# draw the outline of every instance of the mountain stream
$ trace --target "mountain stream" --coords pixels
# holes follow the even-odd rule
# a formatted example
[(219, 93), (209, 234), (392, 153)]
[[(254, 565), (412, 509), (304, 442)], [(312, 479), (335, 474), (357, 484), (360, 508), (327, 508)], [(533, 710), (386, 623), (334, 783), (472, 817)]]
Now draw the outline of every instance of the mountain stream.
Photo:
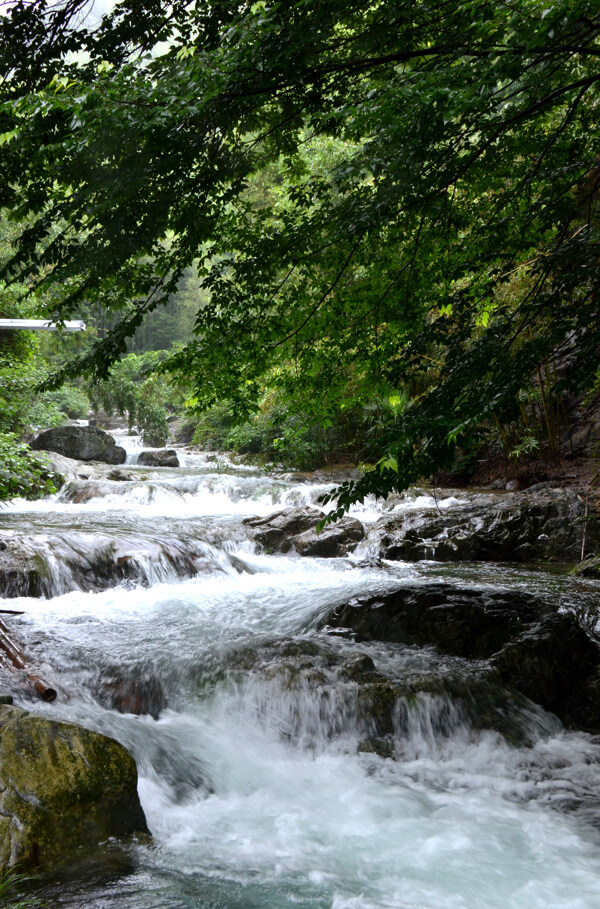
[[(564, 586), (571, 582), (521, 568), (389, 562), (374, 559), (368, 537), (349, 558), (327, 559), (263, 554), (254, 546), (241, 520), (292, 505), (313, 505), (327, 487), (296, 476), (272, 475), (202, 453), (183, 452), (181, 469), (137, 467), (132, 447), (125, 481), (72, 480), (58, 495), (39, 502), (16, 501), (0, 512), (0, 528), (35, 536), (50, 569), (44, 597), (4, 600), (7, 608), (24, 610), (10, 625), (59, 694), (54, 704), (24, 703), (40, 714), (82, 724), (116, 738), (132, 752), (138, 765), (140, 796), (153, 839), (111, 844), (75, 875), (42, 880), (32, 892), (48, 906), (93, 909), (494, 909), (594, 909), (600, 905), (600, 740), (585, 734), (565, 731), (556, 719), (531, 705), (526, 710), (527, 741), (515, 744), (490, 729), (476, 729), (452, 699), (422, 694), (396, 719), (391, 757), (360, 746), (366, 735), (353, 703), (351, 683), (339, 694), (331, 664), (365, 654), (394, 678), (430, 671), (444, 661), (433, 649), (387, 644), (355, 644), (352, 639), (318, 630), (319, 621), (333, 608), (359, 594), (384, 591), (440, 573), (491, 585)], [(116, 674), (141, 679), (161, 692), (156, 716), (117, 712), (99, 695), (102, 679)], [(98, 586), (89, 571), (74, 577), (64, 553), (87, 553), (99, 548), (137, 564), (137, 579)], [(318, 652), (321, 647), (331, 656), (295, 682), (293, 667), (281, 672), (282, 654)], [(382, 509), (420, 508), (428, 495), (414, 493), (377, 507), (372, 502), (353, 514), (370, 527)]]

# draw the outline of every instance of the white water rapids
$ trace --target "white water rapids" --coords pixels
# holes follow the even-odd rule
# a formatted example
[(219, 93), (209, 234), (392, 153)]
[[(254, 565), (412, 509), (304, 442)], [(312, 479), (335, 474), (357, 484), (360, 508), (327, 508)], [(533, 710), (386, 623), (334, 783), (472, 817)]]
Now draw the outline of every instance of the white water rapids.
[[(395, 760), (358, 749), (364, 734), (351, 700), (331, 689), (326, 671), (299, 684), (275, 670), (277, 646), (322, 646), (346, 659), (361, 651), (394, 677), (429, 671), (441, 661), (431, 648), (361, 644), (316, 631), (319, 618), (357, 594), (383, 591), (441, 570), (430, 564), (376, 563), (369, 559), (369, 540), (349, 559), (307, 559), (256, 553), (241, 523), (242, 517), (267, 514), (289, 504), (313, 504), (326, 486), (277, 477), (188, 453), (183, 468), (154, 470), (126, 465), (133, 478), (125, 482), (80, 481), (51, 499), (35, 503), (15, 502), (0, 513), (0, 528), (33, 536), (53, 566), (54, 584), (45, 597), (4, 600), (7, 608), (25, 610), (10, 626), (60, 694), (55, 704), (24, 703), (41, 714), (84, 724), (119, 739), (138, 761), (140, 797), (154, 840), (107, 846), (105, 858), (71, 879), (44, 881), (36, 891), (49, 907), (88, 907), (92, 909), (365, 909), (596, 909), (600, 904), (600, 844), (597, 797), (600, 783), (600, 743), (589, 735), (564, 732), (555, 719), (531, 707), (528, 742), (515, 747), (498, 733), (473, 728), (458, 704), (422, 694), (395, 730)], [(168, 700), (158, 719), (113, 711), (98, 696), (98, 680), (118, 668), (158, 679)], [(139, 561), (141, 578), (101, 590), (70, 575), (62, 563), (65, 548), (100, 547)], [(479, 567), (487, 583), (557, 583), (528, 573)], [(177, 546), (193, 549), (194, 578), (175, 571)], [(413, 495), (386, 505), (386, 509), (419, 508), (427, 499)], [(372, 522), (378, 511), (371, 503), (355, 515)]]

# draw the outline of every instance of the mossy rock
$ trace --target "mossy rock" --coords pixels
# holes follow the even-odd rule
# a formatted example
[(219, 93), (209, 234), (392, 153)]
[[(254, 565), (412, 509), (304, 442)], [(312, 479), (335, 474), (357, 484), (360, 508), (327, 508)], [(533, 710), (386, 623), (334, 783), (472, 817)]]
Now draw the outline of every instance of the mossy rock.
[(600, 555), (588, 558), (573, 569), (572, 574), (596, 579), (600, 579)]
[(15, 707), (0, 706), (0, 872), (17, 864), (22, 870), (39, 867), (49, 869), (61, 864), (78, 849), (85, 851), (112, 837), (148, 832), (137, 792), (137, 770), (134, 760), (124, 747), (110, 738), (74, 725), (45, 719)]

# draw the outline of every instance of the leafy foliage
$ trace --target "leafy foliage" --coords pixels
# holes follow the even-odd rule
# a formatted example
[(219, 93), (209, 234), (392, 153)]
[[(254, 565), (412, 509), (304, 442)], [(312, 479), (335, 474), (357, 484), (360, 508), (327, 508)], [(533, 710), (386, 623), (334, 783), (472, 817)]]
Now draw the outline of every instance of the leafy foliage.
[(0, 434), (0, 501), (8, 500), (19, 497), (36, 499), (54, 493), (61, 484), (61, 477), (53, 472), (40, 456), (35, 456), (30, 453), (27, 445), (20, 440), (16, 434), (12, 433)]
[(167, 443), (169, 432), (167, 421), (167, 406), (182, 398), (164, 377), (150, 374), (152, 370), (157, 368), (160, 358), (157, 353), (150, 351), (142, 355), (130, 354), (119, 361), (112, 370), (108, 378), (88, 385), (89, 395), (95, 407), (102, 407), (108, 413), (116, 413), (127, 417), (130, 430), (136, 427), (142, 432), (144, 441), (149, 445), (160, 447)]
[[(517, 420), (523, 389), (531, 389), (554, 359), (569, 364), (546, 385), (546, 399), (587, 386), (596, 370), (600, 342), (598, 197), (600, 152), (595, 136), (600, 96), (600, 13), (592, 0), (497, 4), (476, 0), (434, 4), (427, 0), (304, 0), (290, 4), (211, 1), (163, 7), (152, 0), (123, 0), (96, 32), (59, 27), (56, 10), (42, 2), (18, 2), (0, 26), (4, 82), (0, 87), (0, 156), (5, 176), (0, 202), (28, 223), (2, 273), (6, 281), (34, 273), (39, 287), (54, 295), (54, 314), (65, 318), (82, 303), (101, 304), (125, 316), (71, 368), (105, 374), (148, 313), (169, 300), (193, 266), (203, 291), (193, 338), (162, 367), (193, 381), (196, 406), (206, 408), (226, 399), (241, 416), (258, 412), (266, 374), (277, 375), (280, 392), (325, 426), (347, 392), (360, 407), (401, 390), (411, 402), (376, 432), (380, 467), (341, 489), (338, 514), (356, 498), (404, 486), (452, 461), (456, 447), (476, 444), (487, 426)], [(65, 58), (75, 41), (88, 57)], [(552, 434), (551, 409), (544, 404), (548, 434)], [(49, 18), (57, 27), (44, 37)]]

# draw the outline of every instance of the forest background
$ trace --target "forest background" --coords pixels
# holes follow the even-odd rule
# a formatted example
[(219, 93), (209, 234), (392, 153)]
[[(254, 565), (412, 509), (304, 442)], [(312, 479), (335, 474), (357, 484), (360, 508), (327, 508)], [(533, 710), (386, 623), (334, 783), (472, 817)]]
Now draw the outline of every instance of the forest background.
[(8, 3), (0, 23), (0, 121), (1, 205), (0, 315), (85, 319), (90, 329), (80, 338), (4, 332), (0, 338), (0, 497), (44, 493), (52, 482), (29, 456), (24, 442), (36, 429), (88, 414), (89, 403), (124, 414), (155, 445), (169, 440), (169, 416), (187, 423), (195, 444), (244, 452), (303, 469), (346, 458), (365, 465), (364, 477), (337, 490), (338, 513), (368, 493), (384, 495), (450, 466), (475, 475), (484, 461), (505, 473), (527, 459), (560, 462), (577, 454), (580, 431), (597, 408), (600, 381), (599, 246), (600, 150), (599, 146), (600, 18), (596, 3), (579, 0), (524, 0), (518, 3), (303, 0), (294, 4), (217, 0), (188, 4), (127, 0), (90, 25), (84, 0)]

